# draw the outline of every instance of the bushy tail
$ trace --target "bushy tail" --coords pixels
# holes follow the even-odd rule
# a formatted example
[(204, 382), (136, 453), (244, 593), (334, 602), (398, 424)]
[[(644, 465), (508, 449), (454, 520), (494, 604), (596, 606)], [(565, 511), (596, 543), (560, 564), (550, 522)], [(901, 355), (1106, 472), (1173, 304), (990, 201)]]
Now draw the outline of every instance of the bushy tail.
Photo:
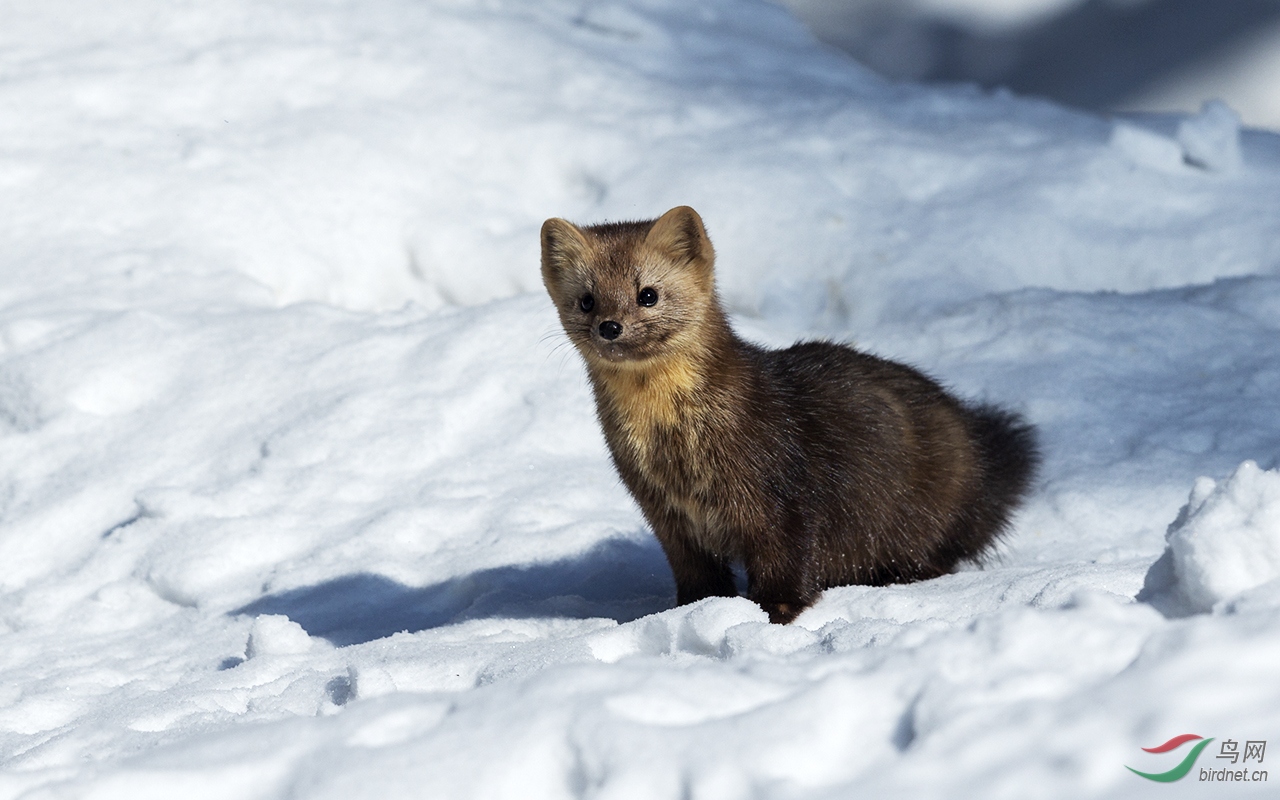
[(1014, 509), (1030, 489), (1041, 461), (1035, 428), (1016, 413), (990, 406), (975, 406), (967, 408), (971, 433), (975, 438), (982, 467), (982, 488), (963, 525), (966, 529), (958, 539), (965, 544), (960, 558), (978, 558), (1004, 530)]
[(983, 461), (988, 495), (998, 504), (1008, 510), (1018, 503), (1030, 488), (1041, 461), (1035, 428), (1016, 413), (993, 407), (980, 407), (971, 410), (974, 428)]

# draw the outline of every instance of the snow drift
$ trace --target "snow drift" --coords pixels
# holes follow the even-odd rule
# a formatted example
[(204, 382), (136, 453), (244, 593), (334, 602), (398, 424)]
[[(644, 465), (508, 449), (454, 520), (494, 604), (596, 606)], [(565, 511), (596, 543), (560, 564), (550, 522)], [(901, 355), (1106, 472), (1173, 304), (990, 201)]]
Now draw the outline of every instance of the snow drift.
[[(1167, 531), (1168, 549), (1149, 574), (1146, 589), (1154, 595), (1165, 595), (1165, 600), (1194, 612), (1209, 612), (1225, 602), (1256, 589), (1280, 590), (1280, 471), (1260, 469), (1254, 461), (1245, 461), (1221, 486), (1208, 476), (1198, 479), (1186, 504)], [(1273, 595), (1280, 597), (1280, 591), (1268, 591)]]

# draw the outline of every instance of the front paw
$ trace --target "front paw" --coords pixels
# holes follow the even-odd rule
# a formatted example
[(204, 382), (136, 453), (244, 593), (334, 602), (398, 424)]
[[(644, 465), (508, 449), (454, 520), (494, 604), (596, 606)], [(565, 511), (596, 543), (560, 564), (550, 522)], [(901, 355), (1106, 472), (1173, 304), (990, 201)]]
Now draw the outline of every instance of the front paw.
[(774, 624), (787, 624), (793, 621), (805, 608), (797, 604), (777, 602), (760, 602), (760, 606), (768, 614), (770, 622)]

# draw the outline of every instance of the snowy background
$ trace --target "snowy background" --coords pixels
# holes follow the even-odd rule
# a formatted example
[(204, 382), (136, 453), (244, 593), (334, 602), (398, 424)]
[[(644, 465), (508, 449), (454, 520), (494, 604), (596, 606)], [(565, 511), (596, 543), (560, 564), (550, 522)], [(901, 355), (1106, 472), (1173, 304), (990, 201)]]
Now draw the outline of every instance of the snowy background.
[[(782, 8), (756, 0), (348, 0), (56, 2), (7, 3), (0, 31), (0, 798), (527, 798), (1142, 797), (1258, 795), (1267, 785), (1150, 784), (1123, 767), (1158, 773), (1182, 758), (1141, 752), (1177, 735), (1280, 741), (1280, 135), (1238, 129), (1234, 111), (1217, 104), (1194, 116), (1100, 118), (1000, 92), (890, 84), (818, 41)], [(992, 563), (919, 585), (835, 588), (792, 626), (774, 626), (746, 599), (716, 599), (676, 610), (666, 562), (610, 467), (578, 358), (565, 343), (538, 277), (538, 226), (549, 215), (584, 222), (654, 216), (679, 203), (699, 209), (718, 249), (720, 288), (742, 334), (765, 343), (829, 336), (919, 366), (964, 395), (1021, 409), (1041, 430), (1046, 460), (1041, 481)]]
[(1280, 130), (1280, 0), (944, 0), (776, 0), (791, 9), (822, 39), (890, 78), (938, 82), (975, 82), (986, 87), (1008, 86), (1020, 94), (1047, 97), (1071, 106), (1102, 111), (1197, 111), (1207, 99), (1222, 98), (1241, 114), (1246, 124)]

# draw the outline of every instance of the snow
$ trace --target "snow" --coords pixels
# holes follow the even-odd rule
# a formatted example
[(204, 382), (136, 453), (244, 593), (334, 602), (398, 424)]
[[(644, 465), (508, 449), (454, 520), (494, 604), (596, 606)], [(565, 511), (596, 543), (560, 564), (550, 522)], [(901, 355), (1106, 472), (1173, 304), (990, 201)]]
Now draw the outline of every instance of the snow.
[(1188, 162), (1214, 171), (1231, 172), (1239, 169), (1241, 162), (1239, 139), (1240, 117), (1220, 100), (1206, 102), (1200, 114), (1182, 121), (1178, 127), (1177, 136)]
[[(1100, 119), (1000, 93), (890, 85), (817, 43), (779, 8), (755, 0), (514, 3), (504, 0), (93, 4), (64, 0), (10, 4), (0, 48), (0, 594), (0, 797), (645, 797), (1141, 797), (1169, 791), (1131, 774), (1156, 762), (1141, 751), (1180, 733), (1263, 740), (1280, 727), (1280, 592), (1275, 591), (1280, 374), (1280, 142), (1210, 107), (1201, 116)], [(667, 563), (611, 469), (578, 358), (565, 343), (537, 273), (541, 220), (646, 218), (685, 202), (703, 214), (719, 254), (718, 281), (740, 332), (766, 344), (829, 336), (920, 366), (963, 394), (1020, 409), (1040, 428), (1046, 459), (1042, 480), (992, 560), (925, 584), (834, 588), (791, 626), (774, 626), (746, 599), (714, 599), (677, 609)]]
[(1181, 602), (1182, 607), (1194, 612), (1209, 612), (1219, 602), (1236, 599), (1247, 602), (1257, 595), (1280, 597), (1280, 521), (1280, 470), (1261, 470), (1254, 461), (1246, 461), (1220, 486), (1208, 476), (1197, 479), (1189, 499), (1167, 533), (1167, 552), (1153, 569), (1148, 583), (1153, 595), (1163, 594), (1167, 603)]

